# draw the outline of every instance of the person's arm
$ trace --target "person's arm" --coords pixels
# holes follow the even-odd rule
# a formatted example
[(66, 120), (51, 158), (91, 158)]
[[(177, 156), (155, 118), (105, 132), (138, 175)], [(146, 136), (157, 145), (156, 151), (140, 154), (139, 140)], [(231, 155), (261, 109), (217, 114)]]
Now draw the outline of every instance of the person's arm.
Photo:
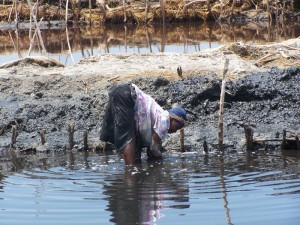
[(162, 143), (161, 139), (157, 134), (156, 132), (153, 132), (152, 137), (152, 142), (150, 148), (150, 150), (153, 156), (157, 158), (161, 158), (162, 156), (162, 154), (160, 150), (161, 148)]

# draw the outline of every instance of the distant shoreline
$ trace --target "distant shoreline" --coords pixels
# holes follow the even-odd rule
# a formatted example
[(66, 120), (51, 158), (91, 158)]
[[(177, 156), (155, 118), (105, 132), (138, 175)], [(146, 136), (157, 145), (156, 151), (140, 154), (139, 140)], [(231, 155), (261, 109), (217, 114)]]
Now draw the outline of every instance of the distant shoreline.
[[(120, 1), (107, 0), (105, 1), (93, 1), (89, 6), (89, 2), (84, 0), (74, 3), (70, 2), (68, 6), (64, 4), (60, 4), (56, 1), (50, 0), (45, 4), (41, 4), (37, 5), (32, 2), (31, 7), (40, 26), (50, 25), (57, 26), (64, 26), (67, 24), (101, 26), (105, 24), (119, 23), (124, 24), (142, 24), (161, 23), (207, 21), (222, 21), (230, 23), (234, 22), (265, 21), (275, 21), (282, 22), (287, 19), (300, 20), (300, 5), (296, 0), (292, 6), (293, 0), (284, 4), (280, 2), (274, 1), (267, 4), (263, 0), (251, 1), (235, 1), (235, 6), (230, 1), (224, 5), (220, 5), (220, 1), (215, 0), (205, 1), (194, 1), (186, 2), (181, 0), (151, 1), (125, 1), (125, 5)], [(5, 4), (0, 4), (0, 20), (17, 26), (23, 22), (30, 21), (30, 8), (25, 0), (25, 2), (5, 1)]]

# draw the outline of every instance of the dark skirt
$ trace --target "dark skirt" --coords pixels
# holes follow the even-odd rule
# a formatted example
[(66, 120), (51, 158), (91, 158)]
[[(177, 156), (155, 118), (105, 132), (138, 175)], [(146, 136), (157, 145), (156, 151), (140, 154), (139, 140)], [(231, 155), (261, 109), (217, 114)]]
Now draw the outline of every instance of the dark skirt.
[(115, 145), (116, 149), (122, 152), (135, 135), (134, 109), (135, 100), (132, 94), (132, 88), (133, 88), (131, 84), (120, 84), (122, 85), (113, 86), (109, 92), (108, 101), (103, 121), (102, 128), (100, 134), (100, 140), (105, 142), (109, 142)]

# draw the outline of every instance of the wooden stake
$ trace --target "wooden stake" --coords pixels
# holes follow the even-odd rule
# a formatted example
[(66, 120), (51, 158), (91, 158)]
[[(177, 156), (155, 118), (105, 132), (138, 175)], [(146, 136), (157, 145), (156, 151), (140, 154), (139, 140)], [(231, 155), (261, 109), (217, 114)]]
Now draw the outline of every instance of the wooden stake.
[(89, 131), (85, 130), (83, 136), (84, 150), (88, 150), (88, 132)]
[(226, 58), (224, 67), (222, 83), (220, 99), (219, 119), (218, 124), (218, 142), (219, 150), (222, 151), (224, 150), (223, 141), (223, 120), (224, 106), (225, 96), (226, 78), (228, 70), (229, 61), (230, 60)]
[(284, 149), (286, 148), (286, 130), (283, 130), (282, 137), (282, 141), (281, 148)]
[(208, 147), (206, 139), (206, 137), (203, 143), (203, 148), (205, 153), (207, 154), (208, 152)]
[(124, 15), (124, 22), (128, 21), (127, 20), (126, 11), (126, 1), (124, 0), (123, 1)]
[(252, 127), (248, 125), (244, 125), (245, 136), (246, 142), (246, 149), (249, 150), (247, 151), (252, 150), (253, 146), (253, 134), (254, 132)]
[(148, 7), (148, 1), (150, 0), (146, 0), (145, 3), (145, 15), (144, 22), (147, 23)]
[(68, 128), (67, 128), (69, 135), (69, 144), (68, 148), (71, 150), (73, 148), (74, 144), (74, 139), (75, 125), (73, 124), (68, 124)]
[(185, 152), (184, 143), (184, 130), (183, 127), (180, 131), (180, 150), (181, 152)]
[(179, 65), (177, 68), (177, 73), (181, 80), (183, 80), (183, 76), (182, 67)]
[(166, 4), (166, 0), (160, 0), (160, 4), (163, 21), (163, 24), (165, 24), (165, 12)]
[(68, 27), (66, 25), (66, 32), (67, 42), (69, 50), (69, 51), (73, 64), (75, 64), (75, 61), (73, 56), (71, 47), (69, 39)]
[(46, 132), (45, 129), (42, 129), (39, 133), (41, 137), (41, 143), (43, 146), (46, 142), (46, 140), (45, 136)]
[(14, 147), (15, 143), (16, 143), (17, 133), (17, 125), (12, 125), (12, 135), (11, 142), (10, 146), (13, 147)]
[(18, 29), (18, 20), (19, 22), (18, 15), (18, 0), (13, 1), (15, 2), (14, 6), (15, 4), (15, 20), (16, 26)]
[(91, 0), (89, 0), (89, 25), (90, 27), (92, 22), (91, 21), (91, 11), (92, 5)]
[(69, 0), (67, 0), (66, 2), (66, 6), (65, 17), (65, 21), (67, 27), (68, 21), (68, 12)]
[(295, 140), (297, 148), (297, 150), (300, 150), (300, 146), (299, 137), (297, 136), (296, 135)]

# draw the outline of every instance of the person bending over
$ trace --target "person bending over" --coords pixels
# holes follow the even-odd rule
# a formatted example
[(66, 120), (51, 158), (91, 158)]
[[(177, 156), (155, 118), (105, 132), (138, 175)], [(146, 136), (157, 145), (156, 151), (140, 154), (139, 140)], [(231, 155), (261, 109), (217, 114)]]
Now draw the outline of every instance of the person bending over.
[(125, 164), (130, 165), (140, 161), (142, 148), (147, 147), (147, 153), (149, 158), (154, 159), (162, 159), (162, 155), (161, 151), (162, 145), (162, 141), (165, 137), (167, 133), (173, 133), (181, 129), (186, 125), (187, 119), (186, 112), (183, 108), (179, 107), (172, 108), (168, 111), (163, 109), (152, 97), (146, 94), (134, 84), (120, 84), (112, 87), (109, 92), (107, 105), (100, 134), (100, 140), (107, 144), (108, 142), (114, 144), (118, 151), (124, 155)]

